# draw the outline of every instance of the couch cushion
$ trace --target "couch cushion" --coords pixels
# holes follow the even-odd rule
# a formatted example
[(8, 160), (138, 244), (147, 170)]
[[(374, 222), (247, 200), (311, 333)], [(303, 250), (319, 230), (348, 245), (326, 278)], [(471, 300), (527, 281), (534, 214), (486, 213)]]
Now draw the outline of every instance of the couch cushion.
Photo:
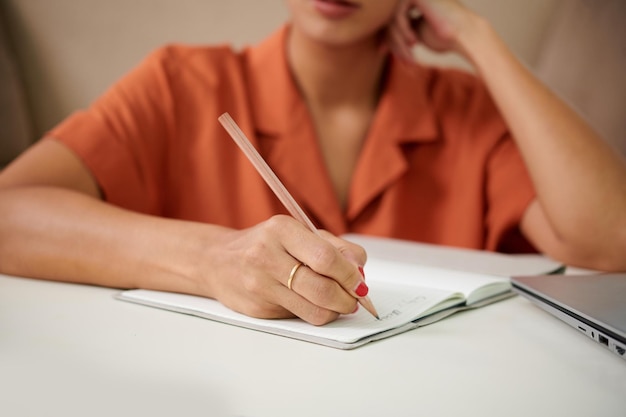
[(2, 22), (2, 16), (0, 16), (0, 167), (4, 166), (32, 142), (32, 130), (23, 92), (18, 70)]
[(537, 72), (540, 77), (584, 116), (606, 140), (626, 154), (626, 0), (563, 0), (559, 5), (538, 62)]

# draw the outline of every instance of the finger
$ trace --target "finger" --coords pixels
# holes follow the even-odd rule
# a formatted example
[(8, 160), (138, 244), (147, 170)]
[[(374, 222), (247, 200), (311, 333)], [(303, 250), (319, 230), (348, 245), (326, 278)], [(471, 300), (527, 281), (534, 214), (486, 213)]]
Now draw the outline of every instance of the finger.
[(417, 41), (417, 38), (412, 26), (412, 19), (418, 16), (415, 9), (412, 5), (408, 4), (401, 9), (400, 9), (396, 15), (394, 25), (404, 41), (405, 42), (410, 45), (414, 45)]
[(391, 28), (389, 32), (390, 39), (390, 43), (391, 47), (394, 52), (399, 58), (410, 62), (414, 59), (411, 48), (404, 40), (404, 39), (400, 33), (396, 28)]
[(282, 285), (276, 285), (272, 290), (272, 298), (277, 301), (273, 302), (258, 299), (242, 302), (240, 298), (236, 303), (224, 304), (233, 310), (251, 317), (266, 319), (287, 319), (297, 317), (309, 323), (316, 325), (321, 325), (326, 324), (338, 318), (340, 313), (318, 306), (291, 290)]
[(282, 286), (281, 288), (277, 289), (276, 294), (281, 300), (281, 306), (286, 310), (291, 312), (296, 316), (309, 323), (316, 325), (323, 325), (333, 321), (339, 317), (339, 313), (319, 306), (309, 301), (294, 291)]
[[(290, 288), (310, 302), (324, 309), (343, 314), (352, 313), (356, 307), (356, 299), (334, 280), (315, 272), (306, 266), (309, 261), (301, 256), (301, 260), (289, 253), (292, 244), (288, 243), (285, 247), (271, 252), (271, 256), (265, 249), (255, 251), (255, 265), (262, 264), (268, 279), (260, 279), (255, 275), (246, 276), (246, 288), (249, 292), (258, 294), (261, 299), (281, 306), (284, 302), (275, 296), (276, 290), (272, 282)], [(336, 249), (340, 257), (344, 257), (343, 261), (346, 265), (350, 265), (349, 260), (342, 255), (342, 250), (357, 259), (357, 263), (352, 264), (352, 271), (365, 263), (365, 251), (357, 245), (335, 237), (330, 233), (319, 231), (324, 238), (317, 236), (290, 217), (279, 218), (272, 223), (280, 222), (280, 225), (274, 224), (275, 230), (286, 231), (289, 237), (293, 236), (297, 242), (309, 238), (322, 243), (326, 246), (333, 248), (333, 243), (328, 239), (332, 239), (339, 248)], [(299, 243), (297, 248), (308, 243)], [(283, 239), (281, 235), (279, 242)]]
[(280, 240), (284, 246), (285, 251), (295, 258), (301, 261), (318, 274), (333, 279), (348, 293), (356, 298), (365, 296), (368, 291), (358, 267), (343, 255), (340, 250), (324, 238), (310, 231), (293, 219), (296, 224), (292, 224), (277, 231), (281, 234)]
[(355, 311), (357, 304), (356, 299), (349, 294), (335, 281), (327, 277), (318, 274), (306, 266), (300, 266), (291, 277), (291, 290), (298, 294), (309, 302), (324, 309), (343, 314), (349, 314)]
[[(265, 277), (255, 276), (246, 276), (240, 291), (220, 299), (222, 303), (233, 310), (251, 317), (267, 319), (275, 319), (299, 317), (308, 322), (318, 325), (327, 323), (335, 319), (342, 313), (350, 313), (355, 311), (356, 300), (349, 295), (335, 282), (325, 277), (320, 276), (309, 270), (310, 276), (302, 276), (302, 272), (306, 267), (301, 266), (295, 270), (292, 289), (290, 290), (286, 288), (288, 276), (294, 268), (286, 266), (291, 264), (300, 265), (302, 264), (284, 252), (280, 252), (285, 256), (278, 255), (285, 266), (285, 272), (271, 275), (261, 274)], [(342, 302), (334, 301), (333, 293), (344, 296)], [(297, 292), (313, 293), (308, 297), (317, 301), (312, 302)], [(323, 282), (322, 286), (315, 290), (314, 282)], [(329, 281), (334, 288), (327, 287)]]
[(363, 247), (354, 243), (336, 236), (328, 231), (323, 230), (319, 230), (320, 234), (335, 247), (349, 260), (358, 267), (364, 266), (367, 260), (367, 253)]
[(310, 269), (319, 275), (333, 280), (348, 294), (355, 298), (367, 296), (368, 288), (364, 281), (361, 273), (358, 267), (351, 262), (336, 248), (325, 240), (321, 242), (315, 242), (316, 246), (310, 244), (308, 252), (300, 253), (296, 249), (296, 256), (303, 260)]

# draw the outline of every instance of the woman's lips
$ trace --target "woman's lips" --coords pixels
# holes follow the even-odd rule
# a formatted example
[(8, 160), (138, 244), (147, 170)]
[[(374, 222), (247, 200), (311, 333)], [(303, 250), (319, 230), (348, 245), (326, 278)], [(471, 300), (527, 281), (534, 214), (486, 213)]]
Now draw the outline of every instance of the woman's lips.
[(313, 4), (315, 9), (321, 14), (326, 17), (332, 19), (342, 19), (350, 16), (360, 8), (360, 5), (352, 2), (339, 0), (313, 0)]

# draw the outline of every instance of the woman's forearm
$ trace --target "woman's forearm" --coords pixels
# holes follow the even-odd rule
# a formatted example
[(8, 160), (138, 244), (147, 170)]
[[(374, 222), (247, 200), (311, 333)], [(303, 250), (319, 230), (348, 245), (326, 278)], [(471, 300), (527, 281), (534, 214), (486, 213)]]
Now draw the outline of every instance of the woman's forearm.
[(195, 269), (202, 254), (202, 242), (210, 240), (213, 234), (216, 239), (227, 230), (216, 227), (153, 217), (122, 210), (80, 193), (55, 187), (22, 187), (0, 190), (0, 273), (123, 288), (146, 288), (200, 294), (212, 296), (208, 281), (199, 282)]
[(609, 247), (626, 248), (626, 165), (621, 156), (596, 134), (585, 121), (538, 80), (516, 59), (489, 25), (481, 18), (477, 16), (469, 34), (460, 42), (464, 51), (473, 63), (490, 92), (513, 134), (536, 188), (539, 204), (556, 235), (566, 243), (601, 251)]

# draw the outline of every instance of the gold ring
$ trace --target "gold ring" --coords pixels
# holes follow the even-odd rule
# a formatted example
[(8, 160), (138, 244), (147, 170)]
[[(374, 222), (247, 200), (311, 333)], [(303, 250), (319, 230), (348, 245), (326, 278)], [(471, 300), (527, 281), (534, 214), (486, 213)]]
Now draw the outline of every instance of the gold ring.
[(288, 289), (292, 290), (292, 283), (294, 278), (297, 271), (303, 264), (303, 263), (298, 261), (296, 265), (292, 268), (290, 272), (288, 282), (287, 280), (287, 285)]
[(407, 12), (409, 18), (415, 20), (413, 19), (418, 19), (422, 14), (419, 9), (415, 8), (417, 7), (412, 7), (408, 10), (408, 14)]

